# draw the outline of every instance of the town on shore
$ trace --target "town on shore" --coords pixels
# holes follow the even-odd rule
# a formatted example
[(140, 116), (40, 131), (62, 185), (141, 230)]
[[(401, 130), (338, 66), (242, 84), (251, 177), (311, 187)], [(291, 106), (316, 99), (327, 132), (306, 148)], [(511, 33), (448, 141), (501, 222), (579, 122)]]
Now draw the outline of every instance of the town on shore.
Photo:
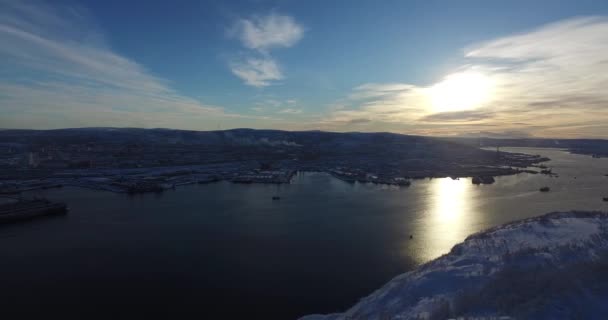
[(478, 184), (494, 183), (494, 176), (510, 175), (523, 172), (546, 173), (542, 162), (549, 160), (541, 156), (482, 149), (478, 147), (444, 139), (388, 133), (340, 133), (316, 131), (291, 132), (287, 131), (242, 129), (219, 131), (192, 131), (160, 129), (105, 128), (84, 128), (51, 130), (0, 130), (0, 193), (16, 193), (37, 189), (72, 186), (127, 193), (159, 192), (185, 184), (206, 183), (224, 180), (236, 183), (288, 183), (298, 171), (326, 172), (344, 181), (409, 186), (412, 179), (444, 177), (473, 177), (472, 182)]

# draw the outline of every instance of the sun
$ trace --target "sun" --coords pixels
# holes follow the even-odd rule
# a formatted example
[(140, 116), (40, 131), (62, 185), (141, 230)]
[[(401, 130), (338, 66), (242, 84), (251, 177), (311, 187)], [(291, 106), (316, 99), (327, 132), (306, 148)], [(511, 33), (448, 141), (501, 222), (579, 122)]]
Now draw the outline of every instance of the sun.
[(493, 83), (489, 77), (481, 73), (467, 71), (465, 72), (454, 73), (447, 76), (440, 82), (432, 86), (429, 91), (433, 112), (439, 112), (462, 111), (474, 109), (486, 103), (491, 97)]

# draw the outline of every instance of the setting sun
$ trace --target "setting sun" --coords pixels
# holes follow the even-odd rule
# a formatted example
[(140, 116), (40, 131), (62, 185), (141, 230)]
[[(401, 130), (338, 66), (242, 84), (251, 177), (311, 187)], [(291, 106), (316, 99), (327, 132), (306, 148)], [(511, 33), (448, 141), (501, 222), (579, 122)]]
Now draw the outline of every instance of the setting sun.
[(429, 91), (433, 112), (444, 112), (468, 110), (476, 108), (489, 100), (493, 86), (490, 78), (480, 73), (468, 72), (461, 72), (448, 75), (440, 82), (432, 86)]

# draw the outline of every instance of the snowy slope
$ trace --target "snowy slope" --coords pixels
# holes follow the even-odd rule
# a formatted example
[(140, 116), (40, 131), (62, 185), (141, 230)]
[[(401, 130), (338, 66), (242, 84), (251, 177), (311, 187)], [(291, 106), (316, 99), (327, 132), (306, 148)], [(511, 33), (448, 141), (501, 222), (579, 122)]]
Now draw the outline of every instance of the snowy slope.
[(470, 236), (463, 242), (454, 247), (451, 252), (412, 271), (398, 276), (342, 314), (312, 315), (301, 318), (301, 320), (330, 320), (363, 319), (367, 320), (404, 319), (443, 319), (480, 316), (508, 316), (514, 319), (603, 319), (608, 313), (608, 238), (608, 214), (596, 212), (567, 212), (547, 214), (543, 216), (511, 223)]

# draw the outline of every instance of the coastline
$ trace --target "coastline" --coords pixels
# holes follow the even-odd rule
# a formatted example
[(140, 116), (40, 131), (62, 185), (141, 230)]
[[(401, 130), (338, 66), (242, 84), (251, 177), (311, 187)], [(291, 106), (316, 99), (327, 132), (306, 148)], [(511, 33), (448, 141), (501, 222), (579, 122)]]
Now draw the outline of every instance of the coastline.
[[(573, 211), (568, 212), (556, 212), (509, 223), (471, 235), (463, 242), (454, 246), (450, 252), (411, 271), (398, 276), (343, 313), (305, 316), (299, 320), (393, 319), (434, 319), (486, 317), (505, 317), (509, 319), (570, 318), (576, 314), (591, 319), (598, 318), (605, 307), (601, 301), (608, 293), (608, 277), (597, 277), (608, 261), (608, 212), (596, 212)], [(598, 297), (583, 307), (577, 305), (576, 294)], [(595, 290), (587, 290), (583, 283), (593, 282)]]
[(532, 155), (512, 153), (518, 158), (509, 166), (491, 166), (487, 165), (471, 166), (461, 166), (457, 165), (439, 170), (413, 170), (390, 174), (379, 174), (373, 171), (345, 165), (337, 166), (325, 166), (306, 164), (292, 164), (283, 168), (260, 170), (253, 163), (237, 162), (207, 165), (190, 165), (166, 167), (134, 168), (109, 168), (62, 170), (48, 173), (46, 177), (35, 179), (7, 179), (0, 182), (0, 194), (17, 193), (39, 189), (45, 189), (53, 187), (72, 186), (121, 193), (161, 192), (181, 185), (209, 183), (220, 181), (229, 181), (235, 183), (255, 183), (288, 184), (297, 172), (321, 172), (329, 174), (343, 181), (351, 183), (356, 182), (403, 186), (409, 186), (413, 180), (451, 177), (452, 179), (481, 177), (483, 181), (492, 181), (492, 177), (539, 172), (529, 169), (539, 164), (550, 160), (549, 158)]

